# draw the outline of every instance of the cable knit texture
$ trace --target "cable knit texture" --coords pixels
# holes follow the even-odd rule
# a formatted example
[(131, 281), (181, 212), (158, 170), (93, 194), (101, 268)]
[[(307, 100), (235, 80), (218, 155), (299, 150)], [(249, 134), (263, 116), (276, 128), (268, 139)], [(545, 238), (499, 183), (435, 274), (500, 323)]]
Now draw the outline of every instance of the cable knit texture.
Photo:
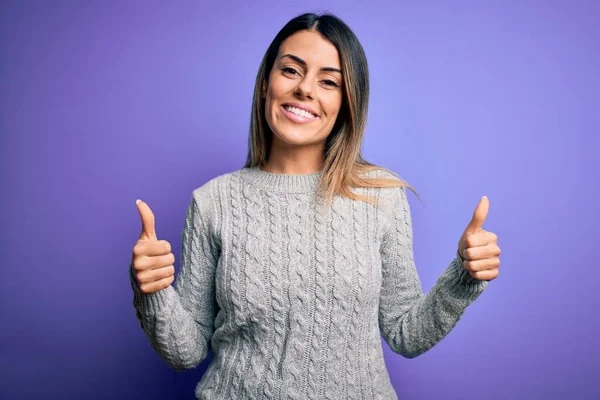
[[(157, 354), (175, 370), (194, 368), (212, 351), (213, 359), (195, 391), (197, 399), (397, 399), (386, 370), (380, 338), (382, 336), (394, 352), (411, 359), (429, 350), (450, 332), (468, 307), (486, 288), (488, 282), (476, 280), (469, 275), (457, 253), (428, 293), (424, 295), (413, 259), (411, 215), (405, 188), (358, 188), (353, 191), (380, 199), (380, 206), (337, 196), (329, 208), (316, 196), (321, 173), (302, 175), (272, 174), (253, 166), (219, 176), (193, 191), (182, 234), (180, 268), (174, 285), (153, 294), (141, 294), (130, 266), (130, 277), (134, 295), (133, 302), (141, 326)], [(383, 169), (369, 175), (397, 179), (391, 172)]]

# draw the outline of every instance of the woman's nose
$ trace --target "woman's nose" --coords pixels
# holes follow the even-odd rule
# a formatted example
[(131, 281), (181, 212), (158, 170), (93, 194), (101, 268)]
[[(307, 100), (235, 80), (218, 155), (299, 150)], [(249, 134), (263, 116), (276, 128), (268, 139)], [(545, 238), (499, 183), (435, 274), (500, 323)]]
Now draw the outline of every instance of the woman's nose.
[(314, 97), (314, 93), (313, 85), (309, 79), (305, 78), (299, 83), (295, 90), (295, 94), (300, 98), (308, 98), (313, 99)]

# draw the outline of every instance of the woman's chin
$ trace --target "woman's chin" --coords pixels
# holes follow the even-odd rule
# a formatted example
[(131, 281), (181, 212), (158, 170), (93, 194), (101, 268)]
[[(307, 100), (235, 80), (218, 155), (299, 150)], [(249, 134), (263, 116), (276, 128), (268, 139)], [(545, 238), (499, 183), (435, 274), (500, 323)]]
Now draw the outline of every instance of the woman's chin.
[(304, 146), (318, 143), (318, 142), (313, 135), (307, 135), (303, 133), (286, 132), (285, 134), (276, 134), (274, 135), (281, 144), (289, 146)]

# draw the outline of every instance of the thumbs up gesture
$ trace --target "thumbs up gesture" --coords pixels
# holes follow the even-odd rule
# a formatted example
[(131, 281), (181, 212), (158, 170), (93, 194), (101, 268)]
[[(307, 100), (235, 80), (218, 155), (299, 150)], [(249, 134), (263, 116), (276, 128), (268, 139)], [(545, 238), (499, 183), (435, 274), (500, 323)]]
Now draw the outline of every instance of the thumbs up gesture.
[(499, 274), (499, 267), (500, 263), (499, 256), (501, 251), (497, 243), (498, 240), (497, 235), (492, 232), (484, 230), (483, 225), (487, 216), (489, 208), (489, 201), (487, 197), (483, 196), (475, 210), (472, 218), (461, 237), (458, 244), (458, 251), (463, 261), (464, 268), (468, 270), (471, 276), (476, 279), (490, 281), (496, 278)]
[(148, 294), (153, 293), (168, 287), (174, 280), (175, 269), (174, 268), (175, 257), (171, 252), (171, 246), (169, 242), (164, 240), (158, 240), (155, 231), (155, 221), (154, 214), (146, 203), (138, 199), (136, 202), (141, 219), (142, 225), (142, 230), (140, 236), (133, 249), (133, 255), (132, 264), (134, 274), (141, 292)]

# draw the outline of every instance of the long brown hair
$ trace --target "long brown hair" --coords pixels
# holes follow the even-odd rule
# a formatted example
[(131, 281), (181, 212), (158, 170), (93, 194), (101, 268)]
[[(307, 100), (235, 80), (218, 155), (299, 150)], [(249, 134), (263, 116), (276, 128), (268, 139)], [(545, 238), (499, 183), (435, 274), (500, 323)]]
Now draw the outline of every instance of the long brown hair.
[(361, 153), (361, 148), (368, 110), (369, 88), (369, 77), (367, 61), (364, 51), (353, 31), (340, 19), (334, 15), (327, 13), (321, 15), (306, 13), (293, 18), (280, 30), (268, 48), (261, 62), (256, 79), (252, 106), (248, 156), (245, 167), (263, 166), (268, 160), (271, 146), (272, 134), (265, 117), (265, 100), (263, 96), (263, 88), (267, 86), (269, 76), (280, 46), (285, 39), (297, 32), (303, 30), (317, 31), (337, 48), (342, 66), (343, 82), (343, 99), (341, 108), (333, 128), (326, 140), (323, 171), (319, 192), (329, 205), (335, 195), (376, 204), (376, 200), (368, 196), (355, 193), (350, 188), (407, 187), (419, 196), (412, 187), (397, 175), (392, 173), (397, 179), (366, 177), (365, 173), (384, 169), (365, 160)]

